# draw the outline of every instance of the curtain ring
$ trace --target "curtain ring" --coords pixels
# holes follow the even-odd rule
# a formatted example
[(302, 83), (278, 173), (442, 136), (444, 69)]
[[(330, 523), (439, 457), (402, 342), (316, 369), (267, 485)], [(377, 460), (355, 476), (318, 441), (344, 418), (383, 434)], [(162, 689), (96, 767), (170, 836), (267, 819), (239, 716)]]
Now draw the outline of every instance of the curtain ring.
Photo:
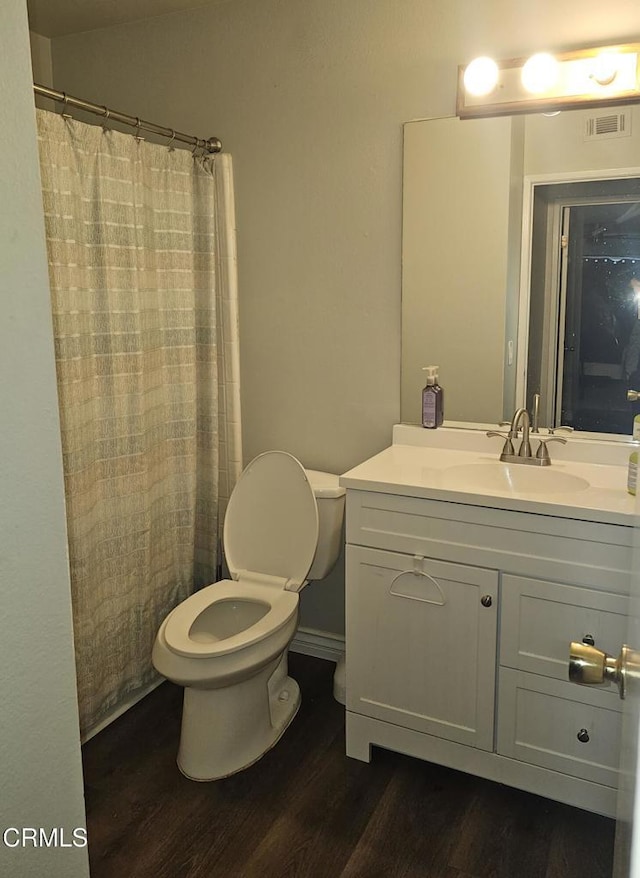
[(110, 130), (107, 124), (110, 117), (111, 113), (110, 109), (103, 105), (104, 116), (104, 120), (102, 128), (103, 132), (106, 133)]
[(171, 137), (167, 144), (166, 145), (169, 152), (174, 151), (175, 148), (172, 146), (174, 139), (175, 141), (176, 134), (175, 130), (171, 128)]
[(139, 117), (136, 117), (136, 133), (134, 137), (138, 143), (142, 142), (145, 138), (142, 137), (140, 133), (141, 127), (141, 121)]
[[(66, 109), (68, 106), (68, 97), (66, 92), (62, 92), (62, 101)], [(63, 111), (61, 115), (64, 120), (70, 120), (74, 117), (68, 112)]]

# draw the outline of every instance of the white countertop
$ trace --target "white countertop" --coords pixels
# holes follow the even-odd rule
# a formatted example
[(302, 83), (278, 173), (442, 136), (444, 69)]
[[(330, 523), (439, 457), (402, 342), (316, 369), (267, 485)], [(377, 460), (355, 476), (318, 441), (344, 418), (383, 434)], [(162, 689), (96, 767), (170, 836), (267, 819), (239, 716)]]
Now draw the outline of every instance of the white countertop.
[[(402, 425), (394, 428), (394, 444), (341, 476), (340, 483), (345, 488), (378, 492), (531, 513), (628, 526), (634, 526), (636, 499), (626, 491), (628, 454), (638, 443), (602, 442), (570, 438), (566, 446), (555, 443), (548, 445), (552, 463), (549, 467), (537, 467), (520, 464), (499, 464), (500, 440), (487, 438), (484, 432), (443, 427), (435, 431)], [(525, 488), (517, 483), (524, 476)], [(570, 487), (565, 490), (565, 480)]]

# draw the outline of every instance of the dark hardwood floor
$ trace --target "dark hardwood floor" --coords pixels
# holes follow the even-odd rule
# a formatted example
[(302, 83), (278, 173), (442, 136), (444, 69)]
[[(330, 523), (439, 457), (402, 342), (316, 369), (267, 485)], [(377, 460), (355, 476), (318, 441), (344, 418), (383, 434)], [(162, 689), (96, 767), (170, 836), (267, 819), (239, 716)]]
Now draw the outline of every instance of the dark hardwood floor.
[(276, 878), (550, 878), (607, 878), (611, 875), (614, 821), (513, 789), (377, 748), (370, 765), (346, 758), (344, 751), (344, 708), (332, 699), (333, 664), (291, 653), (289, 670), (302, 686), (303, 702), (299, 713), (279, 744), (253, 767), (224, 781), (198, 784), (182, 777), (175, 764), (180, 725), (182, 690), (167, 682), (83, 747), (91, 878)]

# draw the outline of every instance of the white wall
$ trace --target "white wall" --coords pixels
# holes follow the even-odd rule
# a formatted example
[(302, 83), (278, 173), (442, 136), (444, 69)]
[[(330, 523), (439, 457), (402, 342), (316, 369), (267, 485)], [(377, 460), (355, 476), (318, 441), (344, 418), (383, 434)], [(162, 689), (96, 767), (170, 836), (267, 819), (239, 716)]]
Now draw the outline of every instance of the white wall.
[[(592, 171), (599, 169), (632, 168), (640, 167), (640, 104), (627, 107), (620, 107), (609, 110), (578, 110), (553, 116), (533, 115), (526, 118), (524, 170), (525, 175), (557, 174), (568, 172)], [(617, 138), (604, 138), (586, 141), (584, 137), (587, 118), (623, 111), (628, 114), (628, 136)]]
[[(314, 468), (342, 471), (387, 445), (400, 408), (401, 202), (402, 124), (406, 120), (454, 113), (457, 66), (486, 51), (507, 59), (540, 48), (558, 49), (635, 36), (640, 32), (640, 4), (635, 0), (567, 0), (560, 8), (556, 0), (515, 3), (511, 0), (430, 2), (411, 0), (233, 0), (178, 14), (51, 41), (56, 87), (189, 132), (219, 136), (235, 159), (239, 245), (242, 394), (246, 459), (267, 448), (286, 448)], [(338, 620), (343, 596), (339, 573), (330, 586), (312, 586), (303, 592), (303, 624), (314, 625), (318, 618)]]
[[(60, 440), (57, 407), (49, 294), (25, 1), (5, 0), (0, 5), (0, 29), (3, 45), (0, 61), (5, 123), (0, 128), (0, 299), (3, 308), (0, 323), (0, 574), (2, 601), (0, 648), (0, 763), (3, 772), (0, 796), (0, 833), (9, 828), (64, 828), (68, 844), (74, 828), (85, 826), (76, 695)], [(74, 878), (88, 875), (87, 848), (7, 848), (0, 834), (0, 873), (7, 878), (40, 878), (44, 875)], [(16, 833), (8, 833), (10, 845), (16, 841)]]
[[(51, 39), (31, 31), (29, 32), (33, 81), (41, 85), (53, 87), (53, 73)], [(51, 110), (55, 110), (55, 102), (37, 95), (35, 98), (36, 106), (42, 109)]]
[(33, 81), (43, 85), (51, 86), (53, 81), (52, 55), (51, 48), (51, 40), (39, 34), (30, 31), (29, 35), (30, 41), (31, 57), (33, 73)]

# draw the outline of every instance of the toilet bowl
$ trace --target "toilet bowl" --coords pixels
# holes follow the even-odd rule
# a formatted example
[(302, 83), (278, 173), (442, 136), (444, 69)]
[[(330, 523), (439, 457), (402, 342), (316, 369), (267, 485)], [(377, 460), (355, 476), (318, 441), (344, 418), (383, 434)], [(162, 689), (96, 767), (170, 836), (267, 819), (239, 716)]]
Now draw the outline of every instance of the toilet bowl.
[(287, 673), (287, 649), (297, 629), (299, 592), (310, 579), (323, 579), (335, 564), (340, 550), (345, 493), (334, 475), (305, 469), (297, 459), (285, 452), (273, 451), (258, 456), (245, 468), (232, 493), (225, 518), (223, 538), (226, 557), (232, 579), (214, 583), (191, 595), (170, 613), (160, 627), (153, 647), (152, 662), (160, 674), (185, 688), (181, 736), (177, 761), (181, 772), (191, 779), (205, 781), (228, 776), (253, 764), (278, 741), (298, 711), (300, 700), (299, 686)]

